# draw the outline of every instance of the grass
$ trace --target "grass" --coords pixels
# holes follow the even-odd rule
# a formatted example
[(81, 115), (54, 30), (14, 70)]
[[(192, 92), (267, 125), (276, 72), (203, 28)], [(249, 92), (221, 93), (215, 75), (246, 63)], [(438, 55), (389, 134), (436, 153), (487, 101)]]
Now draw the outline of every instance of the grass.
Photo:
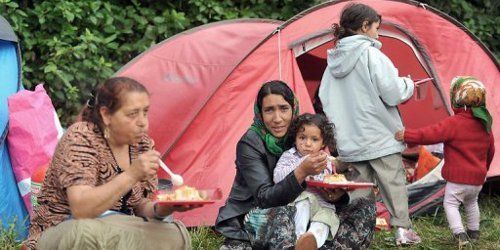
[(215, 234), (213, 230), (209, 227), (198, 227), (196, 228), (192, 228), (189, 230), (191, 235), (192, 243), (192, 249), (201, 250), (206, 250), (219, 249), (223, 242), (223, 238), (219, 235)]
[(20, 243), (16, 241), (17, 234), (15, 228), (15, 221), (11, 223), (10, 222), (7, 228), (3, 228), (2, 224), (0, 222), (0, 249), (5, 250), (3, 249), (8, 250), (19, 249), (20, 247)]
[[(454, 249), (458, 249), (458, 245), (453, 242), (451, 236), (443, 209), (441, 208), (436, 215), (419, 217), (413, 220), (414, 228), (422, 239), (422, 243), (416, 246), (404, 247), (404, 249), (441, 250)], [(481, 237), (479, 242), (473, 246), (470, 245), (462, 249), (474, 249), (487, 250), (500, 249), (500, 196), (492, 196), (482, 195), (480, 198), (481, 220)], [(223, 241), (222, 237), (216, 234), (208, 227), (191, 229), (193, 249), (213, 250), (219, 248)], [(376, 233), (375, 238), (372, 242), (370, 249), (398, 249), (394, 242), (394, 237), (392, 232), (386, 231), (380, 231)]]
[[(437, 249), (458, 249), (458, 245), (453, 241), (443, 209), (441, 208), (436, 216), (431, 216), (419, 217), (413, 220), (414, 227), (422, 239), (422, 243), (416, 246), (404, 248), (406, 249), (426, 249), (430, 250)], [(479, 242), (473, 245), (469, 245), (462, 249), (500, 249), (500, 196), (494, 196), (480, 195), (481, 225), (480, 223), (481, 236)], [(394, 238), (392, 232), (377, 232), (377, 233), (370, 249), (397, 249), (394, 243)], [(465, 218), (462, 218), (463, 223), (465, 223)], [(465, 214), (461, 210), (461, 215)]]
[[(434, 216), (429, 216), (419, 217), (413, 220), (414, 228), (422, 238), (423, 242), (417, 246), (405, 247), (405, 249), (445, 250), (450, 249), (458, 249), (458, 246), (452, 241), (451, 236), (443, 210), (442, 209)], [(480, 198), (481, 220), (481, 238), (479, 242), (473, 246), (469, 245), (463, 249), (500, 249), (500, 196), (492, 196), (482, 195)], [(190, 229), (192, 240), (193, 249), (198, 250), (211, 250), (218, 249), (223, 242), (223, 238), (215, 233), (210, 227), (199, 227)], [(7, 228), (0, 228), (0, 249), (19, 249), (19, 243), (15, 241), (16, 236), (13, 223)], [(392, 232), (377, 232), (374, 240), (370, 248), (373, 249), (399, 249), (395, 246)]]

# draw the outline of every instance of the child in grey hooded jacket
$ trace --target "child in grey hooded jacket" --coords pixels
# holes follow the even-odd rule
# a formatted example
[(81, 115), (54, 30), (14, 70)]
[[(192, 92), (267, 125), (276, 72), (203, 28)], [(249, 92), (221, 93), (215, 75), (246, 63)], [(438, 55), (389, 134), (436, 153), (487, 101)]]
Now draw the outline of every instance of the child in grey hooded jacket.
[(326, 115), (336, 126), (335, 135), (340, 160), (352, 163), (364, 179), (376, 182), (379, 186), (384, 203), (391, 214), (391, 224), (397, 228), (396, 235), (396, 243), (401, 244), (419, 243), (420, 239), (416, 233), (410, 229), (411, 225), (408, 212), (408, 199), (405, 183), (406, 179), (402, 163), (401, 153), (405, 147), (403, 143), (394, 139), (394, 133), (403, 128), (402, 121), (396, 106), (407, 100), (413, 95), (414, 84), (411, 79), (398, 76), (398, 71), (388, 57), (380, 51), (382, 44), (377, 39), (381, 16), (372, 8), (363, 4), (351, 4), (346, 6), (342, 12), (339, 24), (334, 24), (334, 33), (338, 39), (335, 48), (328, 51), (328, 66), (323, 75), (319, 91), (319, 97), (323, 106), (323, 110)]

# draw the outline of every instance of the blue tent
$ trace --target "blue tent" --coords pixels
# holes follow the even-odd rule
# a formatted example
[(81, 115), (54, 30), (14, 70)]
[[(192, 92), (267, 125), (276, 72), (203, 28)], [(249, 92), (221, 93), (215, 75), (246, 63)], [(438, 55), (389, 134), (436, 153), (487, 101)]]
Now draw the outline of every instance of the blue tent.
[(15, 221), (19, 240), (26, 238), (29, 223), (28, 214), (20, 195), (12, 169), (9, 154), (6, 138), (8, 131), (8, 111), (7, 98), (21, 89), (21, 60), (18, 39), (9, 23), (0, 15), (0, 136), (0, 198), (0, 216), (1, 226), (5, 229)]

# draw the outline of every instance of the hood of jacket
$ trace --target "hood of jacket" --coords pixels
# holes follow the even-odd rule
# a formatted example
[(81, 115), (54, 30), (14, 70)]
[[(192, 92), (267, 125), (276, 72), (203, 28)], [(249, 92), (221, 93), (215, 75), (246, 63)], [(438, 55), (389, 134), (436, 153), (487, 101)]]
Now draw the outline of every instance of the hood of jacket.
[(370, 47), (374, 47), (380, 49), (382, 45), (380, 41), (376, 40), (364, 35), (353, 35), (339, 40), (335, 48), (328, 51), (328, 68), (331, 72), (334, 77), (340, 78), (345, 76), (351, 72), (354, 68), (361, 55)]

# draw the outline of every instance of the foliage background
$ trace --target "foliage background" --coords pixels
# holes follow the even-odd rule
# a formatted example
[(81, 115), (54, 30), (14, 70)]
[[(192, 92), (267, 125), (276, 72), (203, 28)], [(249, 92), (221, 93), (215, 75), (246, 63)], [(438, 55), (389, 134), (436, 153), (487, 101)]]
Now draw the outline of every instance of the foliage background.
[[(19, 1), (7, 0), (0, 0), (0, 14), (10, 22), (20, 39), (23, 62), (23, 83), (26, 88), (33, 89), (36, 84), (44, 82), (64, 126), (70, 124), (89, 95), (92, 88), (99, 82), (107, 78), (133, 58), (154, 44), (180, 32), (203, 24), (223, 20), (246, 17), (285, 20), (308, 8), (324, 1), (318, 0), (177, 0), (173, 1), (135, 0), (111, 0), (107, 1), (95, 0), (61, 0), (45, 1), (23, 0)], [(422, 1), (447, 13), (463, 23), (475, 34), (498, 56), (500, 48), (499, 33), (500, 28), (499, 1), (493, 0), (424, 0)]]

